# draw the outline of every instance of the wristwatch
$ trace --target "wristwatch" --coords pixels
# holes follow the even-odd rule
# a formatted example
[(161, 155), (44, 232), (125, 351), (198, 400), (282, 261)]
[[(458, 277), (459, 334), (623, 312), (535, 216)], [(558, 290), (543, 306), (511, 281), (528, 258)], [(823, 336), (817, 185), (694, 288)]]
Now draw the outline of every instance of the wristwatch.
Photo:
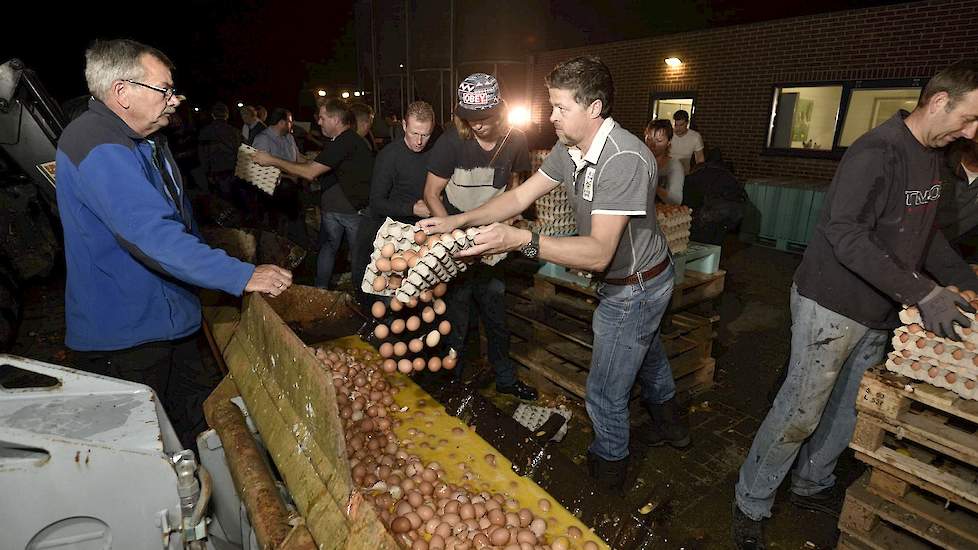
[(539, 247), (540, 235), (535, 232), (531, 232), (531, 238), (530, 242), (521, 247), (520, 251), (526, 258), (535, 259), (539, 253)]

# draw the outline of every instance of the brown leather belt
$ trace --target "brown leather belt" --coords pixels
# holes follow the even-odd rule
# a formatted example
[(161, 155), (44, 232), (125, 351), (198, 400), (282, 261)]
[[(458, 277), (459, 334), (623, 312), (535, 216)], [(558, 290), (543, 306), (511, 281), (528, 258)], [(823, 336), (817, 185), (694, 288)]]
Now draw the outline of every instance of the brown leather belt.
[(656, 276), (662, 272), (668, 267), (670, 259), (668, 254), (665, 259), (658, 264), (643, 272), (634, 274), (622, 279), (605, 278), (604, 282), (608, 284), (617, 285), (631, 285), (646, 281)]

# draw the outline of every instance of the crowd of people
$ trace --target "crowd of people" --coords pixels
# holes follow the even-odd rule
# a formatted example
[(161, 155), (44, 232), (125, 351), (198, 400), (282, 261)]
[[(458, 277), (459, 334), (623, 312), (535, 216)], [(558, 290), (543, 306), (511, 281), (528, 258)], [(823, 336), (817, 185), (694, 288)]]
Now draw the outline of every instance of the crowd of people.
[[(593, 349), (584, 402), (595, 433), (587, 454), (589, 476), (612, 491), (625, 491), (630, 454), (629, 395), (636, 381), (654, 424), (636, 438), (646, 446), (686, 447), (691, 442), (659, 331), (674, 285), (674, 263), (654, 213), (656, 201), (690, 204), (720, 228), (735, 225), (743, 211), (743, 191), (719, 155), (707, 153), (685, 110), (648, 124), (643, 141), (612, 119), (615, 91), (610, 69), (596, 57), (582, 56), (559, 63), (545, 78), (557, 143), (532, 175), (526, 134), (506, 122), (506, 105), (494, 76), (477, 72), (460, 82), (454, 119), (436, 140), (437, 120), (430, 104), (411, 102), (383, 148), (370, 134), (374, 113), (368, 106), (330, 98), (318, 104), (319, 152), (314, 155), (295, 139), (292, 112), (283, 108), (242, 107), (242, 127), (229, 124), (229, 108), (218, 103), (197, 139), (201, 166), (211, 190), (249, 209), (255, 197), (233, 174), (240, 143), (252, 144), (251, 161), (283, 171), (269, 208), (276, 211), (273, 229), (301, 238), (305, 221), (297, 197), (314, 184), (321, 190), (316, 285), (330, 288), (342, 243), (349, 247), (352, 285), (359, 288), (377, 229), (389, 217), (435, 234), (465, 227), (481, 228), (464, 256), (511, 253), (598, 274)], [(733, 535), (739, 548), (764, 548), (763, 520), (770, 516), (775, 492), (794, 465), (791, 502), (813, 509), (830, 510), (838, 492), (832, 471), (853, 430), (857, 384), (864, 370), (881, 361), (899, 304), (916, 304), (929, 331), (955, 339), (954, 325), (970, 325), (960, 311), (973, 311), (948, 286), (978, 291), (978, 278), (948, 243), (978, 226), (973, 184), (978, 176), (978, 64), (960, 62), (931, 78), (912, 113), (901, 112), (854, 143), (841, 161), (812, 240), (791, 286), (792, 338), (788, 374), (741, 467), (733, 513)], [(86, 78), (92, 95), (87, 111), (67, 127), (58, 146), (57, 194), (65, 234), (67, 342), (87, 370), (149, 384), (159, 394), (186, 446), (202, 426), (200, 403), (207, 392), (194, 378), (202, 367), (195, 343), (201, 322), (198, 288), (278, 295), (292, 284), (292, 273), (277, 266), (247, 264), (205, 244), (193, 215), (187, 187), (164, 132), (182, 98), (173, 89), (171, 61), (161, 51), (129, 40), (97, 41), (87, 53)], [(497, 391), (532, 401), (538, 392), (518, 378), (509, 351), (504, 278), (497, 267), (477, 263), (452, 282), (446, 299), (454, 328), (448, 342), (461, 356), (454, 377), (464, 377), (469, 319), (483, 322)], [(566, 190), (579, 232), (572, 237), (545, 236), (512, 222), (558, 185)]]

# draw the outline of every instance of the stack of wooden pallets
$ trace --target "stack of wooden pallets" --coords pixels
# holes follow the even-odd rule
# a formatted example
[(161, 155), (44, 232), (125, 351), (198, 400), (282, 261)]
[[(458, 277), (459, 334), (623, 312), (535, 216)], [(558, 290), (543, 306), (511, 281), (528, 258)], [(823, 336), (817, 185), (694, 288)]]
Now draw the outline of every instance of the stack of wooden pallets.
[(856, 404), (858, 413), (855, 431), (851, 445), (858, 459), (871, 466), (871, 470), (849, 488), (839, 523), (841, 534), (839, 549), (919, 549), (946, 548), (954, 550), (978, 548), (978, 402), (967, 399), (947, 390), (878, 368), (867, 372), (862, 381)]
[[(513, 337), (511, 357), (534, 373), (570, 393), (583, 399), (592, 353), (592, 340), (591, 319), (597, 302), (592, 289), (538, 274), (534, 276), (534, 285), (529, 287), (510, 284), (507, 296), (507, 312)], [(662, 324), (662, 338), (677, 386), (677, 394), (681, 400), (687, 400), (693, 395), (712, 387), (716, 361), (711, 357), (715, 318), (678, 310), (682, 308), (671, 307)], [(722, 273), (719, 280), (722, 288)]]

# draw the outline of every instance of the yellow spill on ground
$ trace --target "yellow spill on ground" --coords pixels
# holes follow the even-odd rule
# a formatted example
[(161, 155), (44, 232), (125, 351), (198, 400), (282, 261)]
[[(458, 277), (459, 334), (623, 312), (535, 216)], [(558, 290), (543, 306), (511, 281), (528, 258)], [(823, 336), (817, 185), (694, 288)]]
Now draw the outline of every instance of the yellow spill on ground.
[[(407, 409), (393, 416), (403, 422), (394, 431), (407, 452), (418, 455), (426, 463), (437, 461), (445, 471), (449, 482), (492, 493), (500, 493), (519, 502), (521, 507), (528, 508), (535, 516), (546, 519), (548, 526), (546, 536), (548, 544), (561, 535), (568, 538), (571, 549), (581, 549), (586, 541), (591, 540), (602, 550), (609, 548), (606, 543), (533, 481), (514, 472), (510, 461), (458, 419), (447, 414), (443, 406), (434, 399), (404, 374), (396, 373), (387, 376), (389, 382), (400, 390), (394, 397), (397, 407)], [(332, 341), (325, 345), (374, 350), (355, 335)], [(567, 528), (574, 526), (585, 534), (578, 540), (567, 536)], [(545, 513), (538, 504), (543, 498), (551, 503), (550, 509)], [(494, 467), (485, 459), (490, 453), (494, 458)], [(471, 480), (464, 477), (469, 472)], [(412, 436), (411, 429), (418, 431)]]

